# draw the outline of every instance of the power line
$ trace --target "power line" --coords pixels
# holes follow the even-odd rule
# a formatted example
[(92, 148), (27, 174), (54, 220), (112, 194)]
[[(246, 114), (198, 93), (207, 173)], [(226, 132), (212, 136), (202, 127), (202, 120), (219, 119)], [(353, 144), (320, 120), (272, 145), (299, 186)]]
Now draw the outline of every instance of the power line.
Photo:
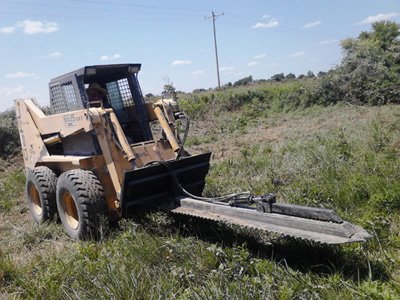
[[(94, 19), (116, 19), (139, 20), (150, 21), (154, 20), (159, 21), (200, 21), (201, 17), (196, 9), (169, 7), (164, 6), (157, 8), (157, 11), (154, 10), (155, 6), (143, 5), (126, 4), (102, 1), (76, 0), (70, 0), (68, 1), (78, 3), (78, 6), (65, 5), (46, 2), (47, 3), (36, 2), (1, 0), (0, 3), (10, 3), (18, 5), (42, 6), (46, 8), (46, 10), (39, 13), (32, 13), (31, 11), (26, 13), (19, 11), (9, 11), (9, 7), (7, 7), (7, 11), (0, 11), (2, 13), (19, 15), (33, 15), (51, 17), (83, 18)], [(84, 10), (112, 13), (111, 16), (107, 16), (81, 15), (73, 13), (65, 13), (72, 10)], [(53, 11), (56, 8), (58, 13), (60, 7), (62, 10), (62, 14), (56, 13), (50, 13), (49, 10)], [(130, 17), (119, 17), (115, 14), (130, 14)], [(162, 10), (173, 10), (167, 16)], [(103, 5), (111, 5), (118, 9), (107, 8)], [(97, 4), (90, 7), (83, 5), (88, 3)], [(132, 13), (136, 13), (134, 17), (132, 17)], [(146, 15), (152, 16), (150, 18), (144, 16)]]
[(140, 5), (128, 3), (118, 3), (114, 1), (113, 2), (107, 1), (86, 0), (69, 0), (67, 1), (75, 2), (86, 3), (99, 4), (117, 6), (133, 7), (138, 8), (138, 7), (156, 9), (180, 10), (185, 11), (204, 11), (204, 9), (191, 8), (185, 7), (179, 6), (181, 7), (164, 6), (144, 5)]
[(217, 74), (218, 84), (218, 88), (220, 88), (220, 82), (219, 67), (218, 58), (217, 45), (216, 36), (215, 21), (218, 17), (224, 15), (223, 11), (221, 14), (217, 15), (216, 16), (212, 10), (212, 15), (207, 17), (206, 15), (205, 19), (207, 19), (212, 18), (213, 24), (214, 42), (215, 50), (216, 62)]

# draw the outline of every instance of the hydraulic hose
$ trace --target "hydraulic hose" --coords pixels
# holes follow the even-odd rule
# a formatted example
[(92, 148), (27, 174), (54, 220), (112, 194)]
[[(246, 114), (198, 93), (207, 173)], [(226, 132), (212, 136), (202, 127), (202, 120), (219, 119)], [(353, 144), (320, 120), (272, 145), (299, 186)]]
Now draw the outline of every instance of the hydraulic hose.
[(242, 198), (243, 199), (249, 199), (249, 200), (253, 198), (253, 195), (249, 192), (244, 192), (231, 194), (218, 197), (203, 197), (194, 195), (187, 191), (181, 184), (176, 176), (174, 171), (170, 165), (167, 162), (163, 161), (151, 161), (144, 165), (146, 166), (154, 164), (159, 164), (165, 166), (168, 170), (173, 179), (173, 183), (174, 182), (176, 187), (185, 195), (194, 199), (202, 201), (214, 203), (217, 202), (226, 202), (232, 199)]
[(178, 160), (180, 158), (182, 150), (187, 138), (189, 130), (190, 124), (190, 119), (188, 115), (184, 113), (180, 113), (184, 116), (186, 122), (185, 123), (185, 131), (181, 146), (177, 154), (176, 160)]

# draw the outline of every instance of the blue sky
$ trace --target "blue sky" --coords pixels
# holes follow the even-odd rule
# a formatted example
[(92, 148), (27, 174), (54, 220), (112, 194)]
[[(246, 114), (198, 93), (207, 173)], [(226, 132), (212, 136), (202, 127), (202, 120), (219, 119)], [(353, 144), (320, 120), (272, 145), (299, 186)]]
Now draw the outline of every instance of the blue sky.
[(255, 79), (267, 79), (278, 73), (306, 74), (310, 70), (316, 74), (320, 71), (327, 71), (342, 61), (340, 41), (348, 37), (357, 37), (361, 31), (370, 31), (372, 22), (383, 20), (400, 22), (400, 0), (305, 0), (279, 1), (233, 0), (195, 1), (171, 0), (167, 1), (107, 0), (30, 0), (12, 1), (0, 0), (0, 111), (13, 107), (13, 99), (35, 97), (41, 105), (48, 105), (48, 82), (52, 78), (87, 65), (123, 63), (142, 63), (142, 69), (139, 76), (143, 93), (160, 94), (165, 83), (172, 83), (178, 90), (190, 92), (194, 89), (216, 87), (217, 83), (212, 21), (204, 17), (225, 13), (216, 19), (217, 38), (221, 84), (235, 81), (250, 75)]

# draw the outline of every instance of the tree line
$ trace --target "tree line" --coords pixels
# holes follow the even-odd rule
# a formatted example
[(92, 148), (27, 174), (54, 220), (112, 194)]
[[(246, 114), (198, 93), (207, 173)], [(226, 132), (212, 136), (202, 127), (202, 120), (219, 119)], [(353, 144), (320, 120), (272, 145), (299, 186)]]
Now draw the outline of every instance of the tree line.
[[(400, 102), (400, 43), (399, 36), (400, 24), (389, 21), (380, 21), (372, 24), (372, 31), (368, 32), (362, 31), (357, 38), (348, 38), (340, 42), (343, 53), (343, 58), (341, 64), (328, 72), (324, 72), (320, 71), (316, 76), (310, 71), (305, 75), (300, 75), (296, 78), (294, 74), (290, 73), (285, 76), (283, 73), (273, 75), (269, 80), (280, 82), (287, 80), (301, 79), (305, 78), (316, 79), (313, 83), (308, 82), (306, 89), (311, 103), (316, 104), (334, 104), (341, 101), (354, 104), (361, 104), (380, 105)], [(267, 80), (260, 80), (254, 81), (251, 75), (232, 83), (228, 83), (228, 86), (245, 86), (256, 82), (258, 83)]]

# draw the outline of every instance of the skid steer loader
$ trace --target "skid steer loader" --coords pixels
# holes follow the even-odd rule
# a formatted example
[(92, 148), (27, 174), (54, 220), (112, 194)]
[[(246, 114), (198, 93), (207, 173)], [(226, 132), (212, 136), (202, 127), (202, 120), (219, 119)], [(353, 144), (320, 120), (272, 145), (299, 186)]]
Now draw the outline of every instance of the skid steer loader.
[[(191, 156), (183, 147), (189, 127), (189, 118), (178, 109), (177, 101), (162, 99), (153, 103), (145, 103), (138, 82), (139, 64), (87, 66), (53, 79), (49, 82), (50, 104), (50, 115), (45, 115), (39, 108), (34, 99), (15, 99), (15, 106), (26, 170), (26, 192), (29, 209), (35, 221), (39, 223), (52, 220), (57, 214), (70, 238), (83, 239), (99, 236), (110, 224), (123, 218), (132, 217), (139, 212), (157, 209), (260, 229), (266, 231), (332, 244), (364, 241), (372, 236), (361, 227), (344, 221), (332, 210), (278, 203), (272, 193), (254, 197), (249, 192), (212, 198), (201, 197), (209, 167), (210, 153)], [(92, 85), (103, 92), (103, 98), (98, 101), (89, 101), (88, 92)], [(177, 119), (184, 119), (181, 124), (187, 124), (183, 139), (179, 136), (176, 123)], [(153, 136), (157, 123), (162, 133), (156, 140)]]

